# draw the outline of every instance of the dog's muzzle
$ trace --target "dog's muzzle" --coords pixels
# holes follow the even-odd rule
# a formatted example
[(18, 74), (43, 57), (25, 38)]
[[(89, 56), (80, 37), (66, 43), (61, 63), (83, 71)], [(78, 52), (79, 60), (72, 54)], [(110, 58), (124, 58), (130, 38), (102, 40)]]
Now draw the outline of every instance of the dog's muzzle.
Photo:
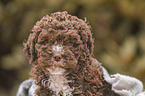
[(63, 51), (63, 47), (60, 45), (54, 45), (53, 48), (52, 48), (55, 53), (55, 55), (53, 57), (56, 62), (57, 62), (61, 61), (62, 57), (61, 54)]

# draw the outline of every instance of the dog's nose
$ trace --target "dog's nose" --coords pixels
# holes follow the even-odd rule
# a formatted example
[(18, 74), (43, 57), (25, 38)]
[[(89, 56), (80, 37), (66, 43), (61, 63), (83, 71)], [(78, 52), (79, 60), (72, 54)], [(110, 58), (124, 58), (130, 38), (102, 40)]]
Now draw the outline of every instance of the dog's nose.
[(54, 60), (58, 62), (61, 60), (62, 56), (60, 54), (56, 54), (55, 56), (54, 54)]

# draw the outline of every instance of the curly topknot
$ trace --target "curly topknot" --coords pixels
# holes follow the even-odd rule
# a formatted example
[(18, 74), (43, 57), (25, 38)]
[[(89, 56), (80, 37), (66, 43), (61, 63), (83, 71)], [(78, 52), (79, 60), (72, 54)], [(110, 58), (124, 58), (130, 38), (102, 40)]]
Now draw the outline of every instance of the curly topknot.
[(26, 54), (26, 55), (29, 59), (29, 63), (31, 64), (38, 58), (36, 52), (37, 50), (35, 48), (35, 44), (37, 43), (38, 35), (44, 30), (52, 31), (53, 33), (53, 30), (60, 30), (58, 31), (63, 30), (74, 30), (74, 29), (79, 31), (79, 33), (84, 44), (87, 44), (87, 48), (89, 49), (89, 52), (92, 56), (93, 52), (94, 44), (93, 46), (94, 40), (92, 38), (91, 27), (88, 25), (87, 25), (86, 21), (83, 21), (83, 20), (76, 17), (77, 16), (73, 16), (69, 15), (66, 11), (63, 12), (59, 12), (53, 13), (49, 16), (47, 15), (43, 17), (40, 21), (37, 21), (36, 25), (33, 27), (32, 32), (31, 32), (29, 37), (28, 38), (27, 42), (24, 43), (24, 51)]

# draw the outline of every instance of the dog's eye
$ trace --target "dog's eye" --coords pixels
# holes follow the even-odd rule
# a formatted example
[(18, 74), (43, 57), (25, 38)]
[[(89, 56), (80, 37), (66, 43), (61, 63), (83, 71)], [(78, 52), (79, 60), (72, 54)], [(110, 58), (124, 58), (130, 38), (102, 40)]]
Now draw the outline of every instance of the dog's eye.
[(60, 42), (61, 40), (62, 39), (58, 38), (57, 41)]
[(74, 44), (73, 47), (77, 47), (81, 44)]
[(47, 40), (46, 43), (49, 44), (49, 40)]
[(62, 37), (63, 41), (66, 37), (64, 36)]
[(69, 58), (65, 55), (62, 55), (63, 59), (67, 60)]
[(49, 44), (49, 40), (46, 40), (42, 43), (45, 44)]
[(70, 41), (68, 45), (70, 46), (74, 43), (71, 42)]

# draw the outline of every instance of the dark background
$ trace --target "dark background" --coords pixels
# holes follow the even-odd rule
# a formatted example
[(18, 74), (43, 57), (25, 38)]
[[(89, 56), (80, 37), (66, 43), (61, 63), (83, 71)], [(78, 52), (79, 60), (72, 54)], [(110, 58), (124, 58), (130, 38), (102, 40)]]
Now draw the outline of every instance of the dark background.
[(145, 0), (0, 0), (0, 96), (15, 96), (17, 90), (20, 83), (24, 80), (29, 78), (30, 64), (29, 66), (28, 61), (25, 57), (23, 53), (23, 42), (28, 36), (32, 28), (36, 21), (41, 19), (46, 14), (50, 15), (50, 13), (60, 11), (68, 11), (69, 14), (75, 15), (84, 20), (84, 16), (92, 27), (93, 36), (95, 39), (95, 46), (94, 57), (98, 59), (102, 64), (102, 65), (106, 67), (111, 74), (118, 73), (133, 76), (137, 78), (142, 81), (145, 85), (145, 29)]

